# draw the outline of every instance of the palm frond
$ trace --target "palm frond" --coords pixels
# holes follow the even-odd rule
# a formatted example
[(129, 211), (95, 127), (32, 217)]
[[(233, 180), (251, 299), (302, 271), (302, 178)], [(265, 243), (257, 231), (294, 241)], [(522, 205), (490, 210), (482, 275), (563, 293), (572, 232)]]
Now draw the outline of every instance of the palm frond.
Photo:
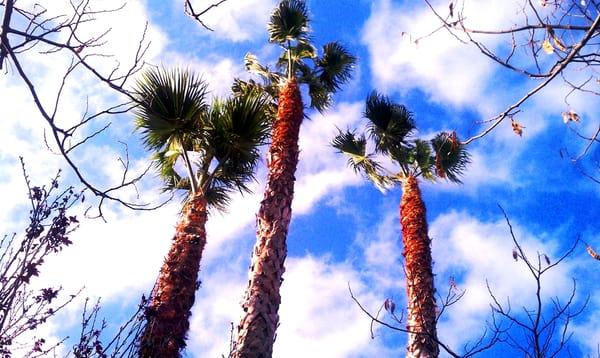
[(135, 110), (137, 129), (141, 131), (144, 144), (151, 150), (160, 150), (171, 142), (185, 143), (189, 141), (194, 132), (199, 126), (200, 118), (207, 108), (205, 101), (207, 96), (207, 86), (205, 82), (194, 74), (186, 70), (171, 70), (152, 68), (142, 74), (141, 79), (137, 81), (134, 91), (134, 97), (137, 102), (137, 106)]
[(159, 176), (160, 176), (163, 182), (163, 186), (162, 191), (186, 190), (187, 191), (191, 190), (190, 182), (189, 178), (180, 176), (175, 169), (175, 165), (180, 155), (179, 151), (169, 150), (156, 152), (153, 156), (153, 165), (157, 168)]
[(239, 79), (235, 79), (231, 89), (234, 96), (237, 97), (241, 97), (249, 95), (264, 95), (268, 96), (274, 107), (276, 114), (277, 106), (277, 100), (279, 93), (279, 87), (275, 85), (268, 83), (260, 84), (251, 79), (246, 81)]
[(394, 145), (387, 148), (385, 154), (399, 165), (404, 175), (408, 175), (411, 171), (415, 172), (411, 168), (411, 164), (414, 164), (414, 161), (412, 157), (414, 148), (412, 146), (398, 145)]
[(296, 46), (292, 46), (281, 53), (279, 58), (277, 62), (277, 66), (281, 69), (286, 69), (288, 65), (288, 61), (291, 59), (292, 62), (297, 65), (298, 64), (303, 63), (303, 60), (308, 59), (315, 59), (317, 56), (317, 50), (311, 43), (303, 41), (304, 42), (299, 42)]
[(308, 36), (309, 26), (309, 21), (307, 8), (305, 2), (301, 0), (282, 0), (274, 10), (271, 16), (268, 26), (269, 38), (269, 42), (283, 44), (289, 41), (296, 41), (304, 39)]
[(230, 191), (224, 189), (216, 186), (212, 186), (206, 190), (204, 194), (208, 204), (210, 208), (213, 208), (217, 210), (222, 212), (226, 212), (229, 204), (231, 200), (230, 195)]
[(434, 172), (435, 166), (435, 159), (433, 155), (432, 148), (429, 142), (427, 141), (417, 139), (414, 141), (414, 145), (411, 151), (411, 162), (415, 164), (419, 170), (421, 174), (425, 179), (433, 181), (435, 178)]
[(356, 62), (356, 57), (350, 54), (350, 52), (337, 42), (332, 42), (327, 44), (323, 48), (323, 55), (316, 60), (316, 67), (317, 77), (326, 89), (331, 92), (335, 92), (339, 90), (343, 84), (347, 83), (351, 79), (353, 68)]
[(444, 178), (453, 182), (461, 183), (460, 178), (470, 161), (470, 156), (466, 149), (457, 138), (455, 132), (450, 133), (446, 132), (442, 132), (437, 135), (430, 141), (435, 155), (435, 167), (436, 175), (441, 178)]
[(246, 70), (252, 73), (259, 75), (263, 79), (266, 84), (271, 84), (277, 86), (283, 82), (285, 78), (280, 74), (276, 72), (270, 70), (268, 66), (264, 66), (260, 64), (257, 57), (251, 53), (247, 53), (244, 58), (244, 62)]
[(367, 98), (366, 103), (365, 116), (369, 121), (368, 126), (369, 136), (374, 140), (376, 151), (385, 154), (389, 154), (390, 150), (408, 144), (407, 138), (415, 128), (414, 120), (411, 112), (405, 106), (394, 103), (387, 97), (379, 94), (374, 90)]
[(192, 192), (190, 181), (187, 177), (182, 177), (176, 176), (178, 177), (173, 177), (163, 181), (163, 185), (162, 192), (172, 191), (179, 190), (185, 191), (189, 196)]
[(332, 95), (330, 91), (318, 81), (308, 82), (309, 88), (309, 94), (311, 102), (310, 103), (310, 107), (316, 109), (321, 113), (325, 112), (331, 105), (333, 101)]
[(222, 102), (215, 102), (208, 120), (207, 138), (209, 138), (207, 145), (210, 149), (217, 164), (209, 175), (208, 186), (204, 191), (217, 190), (218, 194), (215, 198), (224, 198), (225, 194), (237, 190), (243, 192), (248, 191), (246, 183), (254, 178), (254, 170), (260, 158), (259, 147), (267, 142), (269, 137), (273, 114), (272, 107), (272, 102), (269, 97), (262, 93), (250, 91)]
[(332, 141), (331, 145), (339, 151), (339, 152), (348, 156), (348, 160), (347, 164), (356, 172), (360, 172), (372, 181), (376, 185), (383, 190), (391, 184), (391, 179), (384, 175), (380, 174), (381, 168), (380, 164), (372, 160), (371, 156), (366, 153), (366, 139), (364, 135), (357, 137), (355, 133), (350, 131), (342, 132), (340, 131), (336, 137)]

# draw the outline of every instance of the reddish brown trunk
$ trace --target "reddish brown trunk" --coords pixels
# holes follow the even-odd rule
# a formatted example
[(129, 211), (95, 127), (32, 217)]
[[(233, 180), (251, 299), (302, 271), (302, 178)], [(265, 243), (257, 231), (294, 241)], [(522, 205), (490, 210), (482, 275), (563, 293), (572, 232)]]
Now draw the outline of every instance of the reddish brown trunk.
[(253, 254), (250, 270), (250, 277), (243, 304), (244, 314), (238, 328), (238, 335), (234, 357), (241, 358), (271, 358), (276, 329), (279, 321), (278, 310), (280, 303), (280, 295), (279, 291), (284, 271), (284, 263), (287, 253), (286, 238), (290, 221), (296, 168), (298, 161), (298, 139), (300, 126), (303, 118), (303, 107), (300, 93), (295, 79), (291, 79), (280, 92), (277, 117), (273, 127), (272, 143), (268, 153), (268, 174), (266, 187), (257, 218), (257, 241)]
[(409, 331), (407, 349), (407, 357), (415, 357), (430, 358), (439, 356), (439, 348), (437, 343), (436, 322), (436, 306), (434, 292), (434, 280), (432, 270), (431, 242), (428, 236), (428, 231), (425, 206), (422, 200), (417, 180), (410, 175), (403, 184), (403, 194), (401, 202), (400, 213), (404, 250), (408, 306), (407, 327)]
[(140, 357), (149, 358), (170, 358), (179, 357), (180, 350), (185, 347), (185, 340), (189, 325), (190, 312), (194, 302), (200, 263), (202, 254), (206, 241), (205, 225), (207, 218), (207, 204), (202, 194), (198, 194), (185, 206), (182, 217), (176, 228), (176, 232), (169, 252), (162, 267), (150, 301), (147, 316), (147, 324), (140, 340)]

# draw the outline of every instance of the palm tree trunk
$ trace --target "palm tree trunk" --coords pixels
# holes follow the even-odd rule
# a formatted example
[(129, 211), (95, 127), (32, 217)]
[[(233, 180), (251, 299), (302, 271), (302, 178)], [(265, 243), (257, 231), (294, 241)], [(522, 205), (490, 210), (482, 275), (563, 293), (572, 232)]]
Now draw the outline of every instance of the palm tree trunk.
[(198, 193), (185, 205), (182, 217), (177, 226), (171, 247), (162, 267), (153, 292), (146, 315), (147, 323), (140, 339), (139, 356), (146, 358), (172, 358), (179, 357), (180, 350), (185, 347), (185, 340), (189, 325), (189, 321), (197, 287), (199, 269), (202, 253), (206, 243), (205, 225), (207, 220), (207, 203), (202, 193)]
[(414, 358), (426, 358), (437, 357), (439, 353), (436, 330), (436, 306), (434, 292), (434, 281), (432, 269), (431, 241), (428, 236), (428, 231), (425, 206), (423, 202), (416, 178), (409, 176), (403, 184), (403, 194), (401, 202), (400, 213), (404, 250), (408, 306), (407, 329), (411, 332), (408, 336), (407, 357)]
[(284, 263), (287, 253), (286, 238), (290, 221), (296, 169), (298, 161), (298, 143), (299, 131), (303, 118), (303, 106), (300, 92), (296, 81), (293, 77), (286, 84), (279, 94), (278, 112), (273, 128), (272, 142), (268, 154), (268, 174), (266, 187), (257, 218), (257, 242), (254, 248), (250, 271), (250, 277), (243, 304), (244, 313), (238, 328), (238, 337), (233, 357), (242, 358), (271, 358), (276, 329), (279, 321), (278, 310), (281, 298), (279, 292), (284, 271)]

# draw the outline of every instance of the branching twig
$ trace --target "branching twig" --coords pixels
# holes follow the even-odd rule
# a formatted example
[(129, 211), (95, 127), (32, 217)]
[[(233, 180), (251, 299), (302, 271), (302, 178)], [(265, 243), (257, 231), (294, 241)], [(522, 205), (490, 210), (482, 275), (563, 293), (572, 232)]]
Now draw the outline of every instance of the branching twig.
[(201, 26), (210, 31), (215, 31), (205, 24), (200, 18), (212, 9), (216, 8), (228, 0), (221, 0), (217, 2), (212, 4), (201, 11), (197, 12), (194, 9), (192, 5), (191, 0), (185, 0), (184, 9), (185, 7), (185, 13), (193, 18), (200, 23)]

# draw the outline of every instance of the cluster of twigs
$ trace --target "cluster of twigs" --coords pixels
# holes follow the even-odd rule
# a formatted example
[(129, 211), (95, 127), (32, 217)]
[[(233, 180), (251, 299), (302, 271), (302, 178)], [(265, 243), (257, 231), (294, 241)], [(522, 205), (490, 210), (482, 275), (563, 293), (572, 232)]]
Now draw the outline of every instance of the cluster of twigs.
[(486, 282), (489, 294), (492, 299), (492, 320), (494, 329), (496, 329), (496, 322), (501, 321), (508, 322), (509, 327), (518, 328), (514, 330), (503, 328), (505, 335), (503, 341), (516, 351), (526, 356), (535, 357), (554, 357), (558, 356), (568, 349), (568, 343), (573, 334), (569, 327), (574, 318), (582, 314), (589, 302), (589, 296), (581, 303), (576, 306), (575, 297), (577, 287), (575, 280), (566, 300), (562, 302), (559, 297), (550, 298), (551, 308), (549, 312), (544, 309), (545, 304), (542, 292), (542, 277), (547, 273), (573, 254), (581, 239), (575, 240), (572, 246), (559, 257), (553, 261), (544, 253), (537, 253), (533, 261), (527, 254), (515, 236), (512, 225), (504, 209), (500, 208), (502, 211), (510, 232), (511, 238), (515, 246), (513, 257), (524, 264), (534, 281), (536, 291), (534, 308), (523, 307), (522, 314), (513, 311), (509, 300), (503, 303), (497, 298), (487, 281)]
[(137, 356), (138, 348), (137, 349), (138, 339), (143, 331), (148, 301), (143, 295), (137, 309), (126, 322), (121, 325), (115, 333), (108, 339), (103, 340), (103, 334), (108, 326), (105, 319), (100, 320), (98, 316), (101, 308), (99, 299), (89, 308), (89, 299), (86, 299), (82, 314), (81, 329), (79, 341), (71, 350), (72, 357), (81, 358), (95, 357), (102, 358), (133, 357)]
[(72, 243), (69, 236), (79, 226), (77, 217), (69, 214), (69, 209), (82, 199), (82, 193), (75, 192), (73, 188), (59, 189), (58, 174), (48, 186), (33, 186), (27, 176), (22, 162), (26, 182), (29, 194), (29, 223), (23, 235), (5, 235), (0, 242), (0, 354), (4, 356), (12, 354), (15, 346), (20, 346), (21, 353), (31, 356), (37, 356), (54, 348), (54, 346), (46, 348), (44, 338), (38, 338), (31, 344), (21, 344), (17, 339), (28, 331), (35, 329), (70, 303), (78, 294), (74, 294), (60, 300), (61, 287), (47, 287), (36, 289), (32, 287), (32, 282), (39, 274), (41, 266), (50, 255), (57, 253)]
[[(21, 159), (25, 181), (28, 189), (29, 205), (29, 223), (23, 234), (5, 235), (0, 241), (0, 356), (9, 357), (18, 355), (31, 358), (56, 354), (56, 349), (65, 343), (68, 337), (53, 343), (48, 337), (28, 336), (27, 332), (34, 331), (62, 310), (80, 294), (81, 290), (62, 298), (62, 287), (50, 287), (34, 288), (33, 283), (47, 259), (73, 243), (69, 237), (79, 226), (78, 218), (70, 213), (76, 205), (84, 200), (83, 193), (75, 191), (72, 187), (61, 189), (58, 182), (60, 172), (51, 181), (49, 185), (41, 186), (32, 185)], [(145, 322), (147, 299), (143, 296), (137, 309), (130, 318), (106, 339), (107, 321), (99, 319), (100, 304), (98, 300), (90, 309), (88, 299), (86, 299), (82, 315), (80, 336), (78, 342), (72, 348), (69, 354), (74, 357), (135, 357), (137, 339)]]

